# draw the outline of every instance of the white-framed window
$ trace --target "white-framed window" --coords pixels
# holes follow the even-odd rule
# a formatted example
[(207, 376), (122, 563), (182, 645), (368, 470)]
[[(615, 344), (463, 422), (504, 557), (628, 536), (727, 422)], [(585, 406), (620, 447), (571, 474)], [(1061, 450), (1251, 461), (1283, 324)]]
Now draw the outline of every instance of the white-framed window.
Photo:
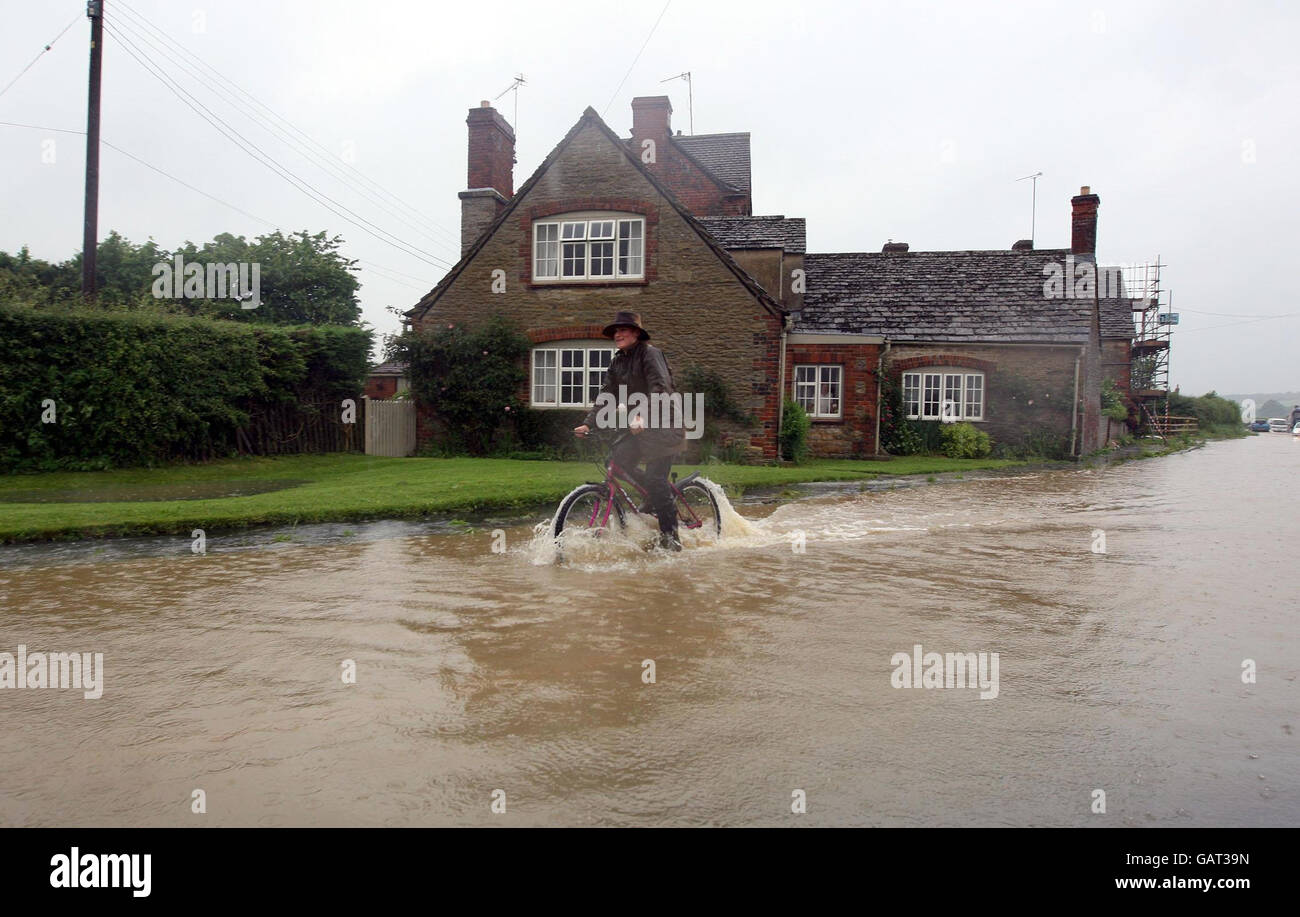
[(841, 418), (842, 370), (840, 365), (807, 364), (795, 366), (795, 400), (812, 418)]
[(533, 406), (572, 407), (591, 407), (605, 382), (607, 371), (615, 351), (614, 347), (576, 342), (567, 342), (556, 345), (535, 348), (532, 352), (532, 363), (530, 400)]
[(984, 417), (984, 373), (941, 368), (936, 368), (903, 373), (902, 381), (904, 414), (910, 419), (983, 421)]
[(533, 281), (567, 282), (585, 280), (639, 280), (644, 278), (644, 218), (612, 215), (588, 218), (583, 216), (534, 222)]

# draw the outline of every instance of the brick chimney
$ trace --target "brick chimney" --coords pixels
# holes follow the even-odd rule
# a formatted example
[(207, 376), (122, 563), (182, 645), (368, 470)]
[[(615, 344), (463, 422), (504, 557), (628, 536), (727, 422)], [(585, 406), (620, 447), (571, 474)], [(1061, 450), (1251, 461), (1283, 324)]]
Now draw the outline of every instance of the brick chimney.
[(1072, 198), (1072, 241), (1071, 250), (1073, 254), (1086, 254), (1095, 255), (1096, 247), (1097, 213), (1100, 201), (1099, 196), (1091, 193), (1089, 186), (1082, 186), (1080, 194)]
[(488, 101), (482, 101), (479, 107), (469, 109), (467, 120), (468, 130), (468, 165), (467, 190), (459, 194), (462, 204), (461, 248), (463, 256), (486, 228), (495, 220), (513, 194), (513, 165), (515, 161), (515, 138), (513, 129)]
[(656, 162), (662, 156), (671, 136), (670, 120), (672, 108), (669, 96), (649, 96), (632, 99), (633, 121), (632, 134), (634, 155), (641, 157), (643, 150), (642, 142), (646, 139), (654, 140), (656, 151)]

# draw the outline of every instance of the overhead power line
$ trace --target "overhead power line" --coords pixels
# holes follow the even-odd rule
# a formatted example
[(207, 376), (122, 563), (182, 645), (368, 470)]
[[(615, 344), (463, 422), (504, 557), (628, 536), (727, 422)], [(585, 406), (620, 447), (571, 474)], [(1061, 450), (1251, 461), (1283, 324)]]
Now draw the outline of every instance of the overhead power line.
[(450, 268), (452, 264), (432, 253), (414, 247), (322, 192), (281, 164), (182, 87), (159, 66), (155, 67), (140, 56), (144, 52), (122, 31), (105, 20), (104, 24), (113, 37), (131, 57), (166, 87), (182, 102), (245, 152), (336, 215), (377, 239), (411, 256), (437, 267)]
[(55, 43), (85, 14), (78, 12), (73, 18), (54, 38), (49, 41), (27, 66), (14, 77), (0, 92), (1, 97), (26, 73), (30, 70), (43, 55), (50, 50)]
[[(143, 41), (150, 40), (151, 48), (163, 43), (177, 50), (160, 49), (209, 89), (223, 94), (229, 104), (263, 124), (269, 130), (286, 135), (279, 138), (310, 158), (358, 193), (371, 196), (372, 201), (385, 199), (410, 214), (410, 218), (427, 228), (412, 227), (458, 255), (460, 246), (459, 234), (426, 217), (422, 212), (371, 179), (350, 164), (340, 159), (324, 145), (296, 126), (188, 49), (182, 46), (159, 27), (121, 0), (114, 5), (129, 15), (131, 20), (115, 20), (120, 28), (129, 25), (145, 30), (148, 35), (129, 29), (130, 33)], [(232, 93), (209, 83), (199, 66), (257, 107), (264, 115), (241, 101)], [(311, 152), (302, 141), (319, 150), (319, 154)], [(353, 184), (356, 179), (371, 188)], [(386, 212), (405, 223), (405, 218)], [(293, 138), (288, 131), (300, 137), (301, 141)], [(321, 166), (320, 154), (325, 157)], [(430, 231), (441, 236), (428, 235)], [(349, 172), (355, 179), (347, 178)]]
[[(254, 220), (276, 229), (280, 228), (278, 224), (248, 212), (237, 206), (195, 186), (106, 140), (101, 139), (101, 143), (115, 151), (196, 193)], [(418, 276), (364, 259), (357, 258), (352, 260), (367, 265), (381, 277), (395, 283), (426, 291), (433, 286), (432, 282)], [(35, 130), (84, 136), (86, 131), (4, 121), (0, 121), (0, 125)], [(413, 284), (398, 278), (404, 277), (417, 282)]]
[(624, 75), (601, 114), (603, 118), (616, 98), (654, 34), (659, 24), (671, 3), (671, 0), (667, 0), (664, 6), (637, 54), (633, 59), (627, 71)]

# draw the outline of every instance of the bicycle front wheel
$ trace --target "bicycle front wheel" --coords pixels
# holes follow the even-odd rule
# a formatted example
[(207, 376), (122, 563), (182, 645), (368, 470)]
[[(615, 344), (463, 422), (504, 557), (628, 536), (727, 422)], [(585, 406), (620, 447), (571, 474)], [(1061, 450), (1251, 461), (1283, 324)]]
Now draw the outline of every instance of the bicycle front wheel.
[(554, 530), (556, 540), (566, 531), (592, 531), (614, 526), (621, 528), (623, 523), (623, 511), (614, 498), (611, 502), (606, 485), (586, 484), (577, 488), (564, 498), (556, 515)]
[(716, 499), (710, 489), (697, 480), (684, 484), (680, 489), (680, 496), (677, 500), (679, 527), (695, 533), (705, 540), (717, 541), (721, 536), (721, 513)]

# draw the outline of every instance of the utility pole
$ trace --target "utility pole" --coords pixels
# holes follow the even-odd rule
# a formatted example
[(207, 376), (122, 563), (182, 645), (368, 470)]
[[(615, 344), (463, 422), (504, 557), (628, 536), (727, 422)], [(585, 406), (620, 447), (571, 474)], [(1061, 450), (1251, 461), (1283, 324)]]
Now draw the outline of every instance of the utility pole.
[(103, 36), (103, 0), (87, 0), (87, 16), (92, 22), (90, 57), (84, 223), (82, 289), (83, 296), (90, 301), (96, 296), (97, 222), (100, 132), (100, 104)]

